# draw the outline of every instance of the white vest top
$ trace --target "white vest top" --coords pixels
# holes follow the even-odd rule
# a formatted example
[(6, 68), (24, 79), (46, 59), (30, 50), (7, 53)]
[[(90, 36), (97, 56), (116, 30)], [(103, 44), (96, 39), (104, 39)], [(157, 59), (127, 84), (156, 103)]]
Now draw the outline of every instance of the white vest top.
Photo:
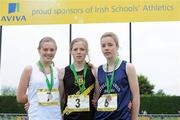
[[(59, 103), (58, 105), (46, 106), (42, 106), (38, 104), (38, 100), (36, 92), (37, 92), (37, 89), (46, 89), (48, 88), (46, 82), (46, 78), (44, 74), (39, 69), (38, 65), (37, 64), (32, 66), (32, 72), (30, 78), (28, 89), (28, 100), (30, 104), (28, 111), (28, 114), (29, 120), (62, 120), (61, 108), (60, 103), (60, 95), (59, 98)], [(57, 88), (58, 90), (59, 84), (58, 75), (58, 71), (54, 66), (53, 69), (54, 83), (53, 88)], [(47, 74), (48, 79), (50, 80), (50, 74)]]

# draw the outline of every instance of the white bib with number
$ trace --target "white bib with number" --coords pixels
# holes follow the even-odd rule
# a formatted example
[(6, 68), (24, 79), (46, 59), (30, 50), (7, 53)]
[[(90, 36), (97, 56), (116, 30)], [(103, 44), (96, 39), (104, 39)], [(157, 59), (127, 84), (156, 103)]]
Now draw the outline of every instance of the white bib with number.
[(50, 93), (48, 90), (49, 89), (39, 89), (37, 90), (38, 104), (42, 106), (46, 106), (59, 105), (59, 93), (58, 89), (52, 89)]
[(117, 109), (117, 94), (104, 94), (106, 95), (102, 95), (99, 99), (98, 102), (97, 111), (113, 111)]
[(74, 112), (79, 111), (89, 111), (90, 110), (89, 105), (90, 104), (89, 101), (89, 95), (70, 95), (68, 96), (67, 107), (68, 109), (74, 111)]

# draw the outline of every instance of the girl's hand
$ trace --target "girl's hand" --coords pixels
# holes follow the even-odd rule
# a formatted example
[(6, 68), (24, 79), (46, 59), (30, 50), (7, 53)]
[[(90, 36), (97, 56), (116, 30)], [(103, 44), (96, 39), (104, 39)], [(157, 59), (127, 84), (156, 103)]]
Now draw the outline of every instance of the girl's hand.
[(95, 108), (97, 107), (97, 100), (95, 98), (91, 100), (92, 103)]
[(30, 104), (28, 102), (24, 104), (24, 108), (27, 113), (30, 105)]
[(128, 104), (128, 107), (130, 111), (132, 108), (132, 102), (131, 100)]

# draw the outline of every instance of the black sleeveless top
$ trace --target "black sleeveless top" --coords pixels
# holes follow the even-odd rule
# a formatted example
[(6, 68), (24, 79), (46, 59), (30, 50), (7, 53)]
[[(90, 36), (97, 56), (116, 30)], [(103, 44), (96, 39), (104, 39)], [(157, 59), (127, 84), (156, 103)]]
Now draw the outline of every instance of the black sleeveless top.
[[(70, 95), (76, 94), (76, 93), (81, 90), (79, 90), (79, 86), (76, 83), (75, 78), (73, 72), (70, 68), (70, 66), (67, 66), (65, 69), (65, 73), (63, 81), (64, 82), (65, 98), (66, 96), (65, 101), (64, 109), (67, 105), (67, 96)], [(91, 102), (92, 98), (93, 100), (94, 89), (95, 88), (93, 88), (88, 95), (89, 95), (90, 99), (89, 102), (90, 100), (90, 111), (86, 112), (73, 112), (68, 115), (64, 114), (64, 120), (93, 120), (94, 114), (94, 108)], [(93, 84), (95, 84), (95, 78), (93, 74), (92, 73), (91, 68), (88, 68), (87, 71), (85, 79), (85, 87), (86, 89), (92, 85)], [(83, 75), (83, 70), (82, 70), (78, 72), (77, 71), (78, 77), (82, 77)]]

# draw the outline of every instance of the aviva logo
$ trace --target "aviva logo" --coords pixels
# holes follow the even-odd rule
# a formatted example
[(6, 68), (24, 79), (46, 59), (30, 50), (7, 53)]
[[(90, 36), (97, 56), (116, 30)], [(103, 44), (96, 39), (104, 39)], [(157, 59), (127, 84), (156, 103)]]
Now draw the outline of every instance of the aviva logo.
[(0, 16), (0, 21), (5, 22), (9, 22), (7, 23), (14, 22), (22, 22), (26, 21), (26, 16), (24, 15), (16, 15), (12, 13), (16, 13), (19, 12), (20, 14), (19, 9), (20, 11), (20, 7), (19, 3), (8, 3), (8, 9), (7, 7), (8, 13), (7, 17), (6, 15), (1, 17)]
[(8, 11), (9, 15), (11, 13), (19, 12), (19, 3), (9, 3), (8, 6)]

